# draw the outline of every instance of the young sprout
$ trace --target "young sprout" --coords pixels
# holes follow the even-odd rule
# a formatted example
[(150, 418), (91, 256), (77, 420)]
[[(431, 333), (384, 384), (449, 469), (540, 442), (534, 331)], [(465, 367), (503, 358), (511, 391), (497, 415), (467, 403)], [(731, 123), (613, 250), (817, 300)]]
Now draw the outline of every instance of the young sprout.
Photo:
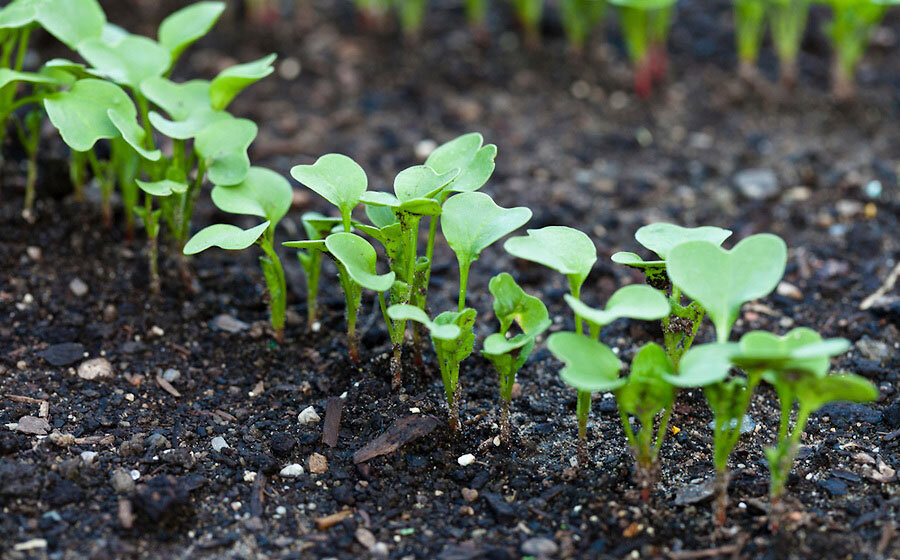
[[(494, 312), (500, 324), (499, 332), (491, 334), (484, 340), (482, 352), (494, 365), (498, 372), (499, 376), (501, 407), (500, 412), (500, 440), (505, 445), (509, 443), (510, 435), (509, 413), (513, 387), (517, 373), (531, 354), (537, 337), (551, 325), (547, 309), (540, 299), (526, 294), (516, 283), (512, 276), (507, 273), (501, 273), (490, 280), (489, 288), (494, 297)], [(513, 334), (510, 330), (513, 324), (517, 325), (519, 333)]]
[(351, 215), (353, 210), (359, 203), (362, 196), (366, 191), (368, 183), (366, 173), (357, 163), (347, 156), (339, 154), (326, 154), (317, 159), (313, 165), (297, 165), (291, 169), (291, 176), (305, 186), (318, 194), (337, 207), (341, 215), (345, 233), (351, 231), (352, 219)]
[(654, 81), (660, 81), (665, 77), (667, 62), (667, 52), (666, 45), (676, 0), (609, 0), (613, 4), (619, 6), (620, 22), (629, 56), (634, 67), (634, 83), (637, 94), (642, 97), (649, 97)]
[(854, 75), (858, 64), (864, 53), (874, 29), (881, 21), (886, 13), (889, 5), (900, 4), (899, 0), (826, 0), (832, 11), (832, 21), (826, 25), (825, 30), (834, 48), (834, 59), (832, 69), (832, 91), (835, 98), (840, 101), (849, 101), (855, 97)]
[[(165, 179), (153, 182), (135, 181), (144, 194), (144, 206), (135, 206), (134, 211), (143, 221), (148, 241), (148, 266), (150, 274), (150, 289), (153, 294), (159, 294), (161, 285), (158, 269), (158, 236), (160, 229), (160, 215), (164, 212), (162, 208), (154, 209), (153, 204), (154, 197), (162, 199), (167, 199), (175, 194), (182, 194), (186, 192), (188, 187), (185, 183)], [(171, 204), (170, 200), (165, 200), (162, 205), (167, 206)]]
[[(212, 246), (234, 250), (243, 250), (256, 242), (264, 253), (260, 258), (260, 264), (268, 287), (271, 322), (277, 340), (283, 343), (286, 307), (286, 283), (283, 268), (274, 247), (274, 234), (276, 226), (289, 209), (293, 194), (289, 182), (278, 173), (261, 167), (251, 167), (242, 182), (231, 186), (217, 185), (212, 192), (213, 203), (221, 210), (228, 213), (259, 216), (266, 219), (266, 228), (259, 226), (248, 231), (256, 232), (255, 236), (236, 227), (226, 224), (215, 224), (200, 231), (189, 240), (183, 250), (186, 255), (195, 254)], [(220, 242), (223, 235), (227, 235), (227, 247)]]
[(448, 415), (450, 428), (455, 434), (459, 429), (459, 383), (460, 363), (470, 355), (474, 348), (474, 324), (477, 312), (469, 307), (458, 312), (444, 312), (431, 321), (426, 313), (416, 306), (402, 304), (394, 305), (387, 309), (388, 316), (395, 320), (411, 320), (422, 324), (429, 330), (441, 373), (448, 405)]
[(511, 0), (517, 15), (518, 19), (524, 33), (526, 44), (531, 47), (537, 47), (540, 43), (540, 26), (543, 9), (543, 0)]
[(785, 87), (792, 88), (796, 85), (797, 77), (797, 59), (807, 22), (810, 0), (769, 0), (768, 9), (769, 13), (771, 36), (779, 62), (780, 81)]
[(387, 15), (390, 8), (391, 0), (354, 0), (357, 8), (361, 25), (365, 30), (383, 30), (387, 24)]
[[(345, 294), (347, 305), (346, 309), (348, 332), (349, 353), (353, 361), (358, 361), (356, 327), (357, 315), (363, 287), (377, 292), (380, 306), (390, 333), (391, 328), (383, 293), (391, 289), (395, 282), (395, 272), (379, 275), (376, 268), (377, 254), (375, 250), (364, 238), (351, 233), (340, 232), (329, 235), (324, 242), (328, 252), (338, 265), (340, 282)], [(391, 339), (395, 338), (391, 332)]]
[(734, 22), (739, 74), (743, 79), (752, 80), (757, 76), (757, 63), (760, 47), (765, 33), (766, 23), (766, 12), (768, 0), (734, 0)]
[(658, 260), (646, 261), (636, 254), (628, 252), (619, 252), (612, 255), (611, 261), (644, 271), (646, 283), (668, 294), (672, 310), (670, 315), (663, 318), (662, 323), (664, 338), (664, 345), (671, 359), (677, 365), (682, 354), (689, 349), (706, 313), (697, 301), (682, 306), (682, 292), (680, 287), (671, 283), (666, 272), (666, 261), (670, 252), (675, 246), (690, 241), (707, 241), (718, 246), (731, 235), (732, 231), (710, 226), (688, 228), (666, 223), (654, 223), (638, 229), (635, 235), (636, 240), (647, 249), (657, 254)]
[(209, 32), (226, 8), (224, 1), (201, 1), (192, 4), (167, 16), (160, 25), (158, 31), (158, 42), (169, 51), (173, 63), (177, 60), (186, 48)]
[(488, 37), (489, 33), (487, 27), (488, 0), (464, 0), (464, 5), (466, 17), (469, 25), (471, 27), (477, 42), (484, 43)]
[(401, 28), (407, 39), (414, 41), (418, 39), (420, 35), (428, 4), (428, 0), (394, 0), (398, 14)]
[(560, 18), (572, 52), (581, 55), (590, 33), (604, 17), (607, 5), (606, 0), (561, 0), (559, 4)]
[[(619, 289), (611, 296), (603, 310), (593, 308), (583, 303), (573, 295), (567, 294), (565, 300), (577, 317), (583, 318), (588, 324), (591, 339), (598, 340), (603, 327), (620, 318), (629, 318), (641, 320), (656, 320), (667, 316), (670, 311), (670, 304), (661, 292), (648, 286), (638, 285), (630, 285)], [(587, 423), (591, 403), (590, 394), (579, 391), (577, 403), (578, 434), (582, 450), (585, 440)]]
[[(311, 245), (305, 250), (299, 250), (297, 254), (305, 275), (307, 290), (307, 328), (312, 329), (319, 316), (318, 312), (317, 301), (320, 279), (323, 253), (317, 246)], [(338, 218), (327, 217), (317, 212), (307, 212), (301, 217), (302, 225), (309, 241), (324, 240), (335, 228), (340, 226), (342, 220)]]
[(464, 192), (452, 197), (443, 205), (441, 225), (442, 232), (450, 247), (457, 256), (460, 274), (459, 289), (459, 312), (464, 311), (466, 304), (466, 295), (469, 270), (472, 263), (478, 259), (482, 251), (493, 243), (524, 225), (532, 216), (531, 210), (524, 207), (517, 207), (508, 209), (497, 206), (488, 195), (477, 192)]

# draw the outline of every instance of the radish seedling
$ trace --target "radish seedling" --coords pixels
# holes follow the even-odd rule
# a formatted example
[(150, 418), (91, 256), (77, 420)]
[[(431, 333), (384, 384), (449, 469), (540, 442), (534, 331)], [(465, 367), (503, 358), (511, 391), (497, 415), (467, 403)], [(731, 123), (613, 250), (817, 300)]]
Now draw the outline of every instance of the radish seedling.
[(697, 333), (705, 313), (700, 303), (695, 301), (682, 306), (682, 291), (680, 287), (671, 283), (666, 272), (667, 257), (675, 246), (690, 241), (707, 241), (717, 246), (730, 236), (732, 231), (710, 226), (688, 228), (666, 223), (655, 223), (639, 228), (635, 234), (635, 239), (643, 246), (657, 255), (660, 259), (646, 261), (634, 253), (620, 251), (612, 256), (612, 261), (642, 270), (648, 284), (668, 294), (672, 311), (662, 322), (664, 338), (664, 345), (671, 359), (677, 365), (682, 354), (689, 349)]
[[(258, 216), (266, 219), (266, 228), (259, 226), (248, 231), (257, 232), (255, 237), (237, 227), (226, 224), (216, 224), (203, 229), (189, 240), (183, 250), (186, 255), (194, 254), (215, 245), (224, 249), (243, 250), (256, 242), (264, 253), (260, 258), (260, 264), (268, 287), (271, 322), (277, 341), (283, 342), (286, 302), (286, 285), (283, 268), (274, 246), (274, 230), (289, 209), (293, 194), (289, 182), (278, 173), (261, 167), (251, 167), (241, 182), (232, 186), (217, 185), (212, 192), (213, 203), (221, 210), (228, 213)], [(231, 246), (223, 246), (220, 241), (224, 233), (228, 235), (226, 243)]]
[[(318, 319), (318, 310), (317, 303), (322, 263), (322, 250), (314, 244), (298, 251), (297, 255), (305, 275), (307, 290), (307, 328), (311, 330)], [(316, 212), (307, 212), (301, 218), (303, 227), (309, 241), (324, 240), (333, 229), (340, 226), (342, 219), (328, 217)]]
[(488, 0), (463, 0), (467, 20), (475, 35), (477, 40), (482, 41), (488, 36), (487, 26)]
[(428, 4), (428, 0), (394, 0), (398, 14), (401, 28), (405, 36), (409, 39), (417, 39), (420, 35)]
[[(163, 208), (154, 209), (153, 204), (154, 197), (158, 198), (167, 199), (174, 194), (182, 194), (187, 191), (187, 184), (169, 180), (163, 180), (152, 182), (137, 180), (137, 184), (144, 194), (144, 207), (138, 206), (133, 210), (143, 221), (148, 241), (148, 266), (150, 274), (150, 287), (153, 294), (159, 294), (161, 285), (158, 269), (158, 236), (160, 229), (160, 218)], [(162, 205), (167, 206), (172, 203), (167, 200)]]
[(734, 0), (734, 21), (739, 75), (747, 79), (753, 79), (757, 73), (756, 67), (761, 43), (765, 34), (767, 5), (770, 0)]
[(590, 33), (603, 19), (606, 12), (607, 0), (561, 0), (559, 4), (560, 18), (571, 49), (576, 54), (582, 53)]
[(783, 85), (790, 88), (796, 84), (797, 78), (797, 59), (805, 30), (811, 0), (769, 0), (769, 14), (771, 35), (779, 62), (779, 68), (780, 80)]
[(619, 16), (627, 51), (634, 67), (634, 83), (637, 94), (642, 97), (649, 97), (654, 81), (660, 81), (665, 76), (667, 63), (667, 49), (666, 44), (675, 6), (676, 0), (609, 0), (613, 4), (619, 6)]
[(438, 315), (432, 322), (424, 311), (413, 305), (400, 304), (392, 306), (386, 310), (390, 318), (396, 320), (411, 320), (422, 324), (429, 330), (441, 373), (448, 405), (448, 415), (451, 432), (457, 432), (460, 426), (459, 415), (459, 383), (460, 363), (470, 355), (474, 348), (474, 324), (476, 317), (476, 310), (468, 308), (455, 312), (448, 311)]
[(317, 159), (313, 165), (296, 165), (291, 170), (291, 174), (297, 181), (318, 194), (337, 207), (341, 215), (344, 231), (350, 233), (352, 223), (352, 211), (359, 203), (362, 196), (366, 191), (368, 183), (366, 173), (357, 163), (347, 156), (339, 154), (326, 154)]
[[(548, 312), (541, 300), (525, 293), (508, 273), (501, 273), (490, 280), (489, 288), (494, 297), (493, 310), (500, 324), (499, 332), (491, 334), (484, 340), (482, 352), (494, 365), (499, 374), (500, 396), (501, 403), (500, 414), (500, 439), (503, 444), (508, 444), (510, 437), (509, 413), (513, 387), (517, 373), (531, 354), (537, 337), (551, 325)], [(514, 336), (510, 330), (515, 323), (520, 331)]]
[(192, 4), (167, 16), (160, 25), (158, 31), (158, 42), (169, 51), (173, 64), (186, 48), (209, 32), (215, 24), (225, 9), (225, 3), (216, 1), (200, 1)]
[(464, 192), (452, 197), (443, 204), (441, 226), (443, 235), (456, 255), (459, 266), (459, 313), (465, 309), (469, 269), (472, 263), (478, 259), (482, 251), (493, 243), (524, 225), (532, 216), (531, 210), (525, 207), (503, 208), (495, 204), (488, 195), (477, 192)]
[(880, 23), (890, 5), (900, 4), (900, 0), (824, 0), (832, 9), (832, 20), (824, 27), (834, 49), (834, 59), (832, 69), (832, 90), (836, 99), (843, 101), (851, 100), (855, 95), (854, 77), (856, 68), (865, 51), (874, 28)]
[(539, 45), (540, 41), (540, 25), (543, 8), (543, 0), (511, 0), (524, 34), (526, 44), (532, 47)]

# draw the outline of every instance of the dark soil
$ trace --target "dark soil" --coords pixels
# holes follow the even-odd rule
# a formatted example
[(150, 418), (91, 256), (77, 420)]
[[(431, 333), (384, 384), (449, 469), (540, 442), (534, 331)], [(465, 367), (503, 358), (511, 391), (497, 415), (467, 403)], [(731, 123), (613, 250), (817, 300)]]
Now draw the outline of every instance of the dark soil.
[[(824, 14), (816, 10), (801, 60), (801, 86), (789, 94), (747, 87), (735, 78), (729, 1), (683, 1), (673, 33), (669, 82), (647, 102), (635, 98), (615, 27), (580, 59), (569, 58), (557, 25), (547, 23), (543, 49), (523, 51), (502, 6), (495, 9), (490, 49), (474, 46), (459, 10), (439, 1), (427, 24), (427, 40), (409, 46), (395, 35), (360, 34), (348, 2), (317, 2), (271, 29), (248, 29), (226, 21), (189, 53), (177, 76), (210, 76), (231, 60), (249, 60), (270, 51), (299, 60), (303, 71), (292, 81), (275, 74), (240, 97), (233, 109), (261, 123), (251, 158), (283, 172), (331, 150), (346, 153), (364, 165), (375, 188), (386, 188), (395, 172), (417, 161), (413, 149), (424, 138), (441, 142), (475, 129), (500, 148), (495, 177), (485, 188), (502, 206), (527, 205), (535, 211), (529, 228), (562, 223), (586, 230), (596, 242), (601, 257), (585, 288), (585, 300), (595, 304), (640, 276), (607, 260), (616, 250), (637, 250), (632, 234), (639, 226), (658, 220), (729, 227), (737, 239), (766, 230), (782, 236), (791, 248), (785, 286), (769, 298), (745, 306), (734, 336), (756, 327), (781, 332), (800, 324), (855, 342), (834, 366), (866, 376), (881, 388), (881, 401), (868, 405), (834, 405), (812, 419), (788, 487), (788, 525), (775, 535), (767, 529), (767, 472), (762, 451), (777, 428), (777, 400), (768, 387), (757, 393), (750, 411), (758, 426), (733, 456), (727, 529), (713, 529), (709, 503), (682, 504), (681, 492), (711, 476), (710, 414), (698, 390), (681, 394), (661, 456), (660, 482), (649, 504), (640, 501), (625, 440), (609, 396), (597, 395), (589, 428), (589, 464), (575, 469), (575, 394), (557, 379), (558, 364), (540, 344), (520, 374), (521, 394), (513, 402), (514, 444), (497, 448), (497, 383), (489, 362), (473, 354), (461, 373), (463, 430), (454, 438), (446, 426), (440, 379), (430, 353), (423, 369), (408, 363), (403, 392), (390, 391), (389, 340), (370, 296), (361, 315), (362, 362), (348, 362), (343, 334), (342, 299), (329, 267), (323, 284), (324, 316), (319, 332), (308, 333), (300, 265), (286, 252), (293, 314), (282, 346), (267, 336), (263, 281), (253, 253), (208, 252), (193, 260), (200, 291), (193, 296), (183, 287), (173, 259), (163, 260), (163, 293), (150, 299), (142, 242), (124, 243), (122, 224), (103, 232), (96, 205), (68, 198), (60, 142), (48, 135), (35, 225), (20, 219), (22, 177), (13, 147), (8, 150), (0, 224), (0, 425), (37, 415), (44, 400), (50, 429), (76, 438), (45, 438), (4, 428), (0, 434), (0, 557), (357, 558), (384, 552), (394, 558), (519, 558), (552, 540), (557, 558), (897, 558), (900, 497), (893, 469), (900, 468), (898, 377), (900, 302), (896, 290), (866, 311), (859, 304), (882, 284), (899, 257), (900, 60), (895, 13), (861, 68), (859, 101), (836, 107), (827, 92), (828, 46), (818, 29)], [(497, 244), (472, 269), (470, 303), (482, 314), (476, 332), (481, 339), (494, 329), (488, 278), (505, 269), (550, 306), (555, 330), (572, 327), (561, 278), (538, 266), (511, 259)], [(388, 454), (355, 466), (353, 454), (402, 418), (431, 414), (442, 421), (434, 431)], [(644, 341), (661, 339), (657, 325), (618, 321), (602, 335), (627, 361)], [(111, 20), (148, 35), (172, 3), (135, 2), (112, 9)], [(434, 275), (434, 311), (452, 307), (457, 270), (449, 250), (440, 250)], [(751, 167), (772, 170), (779, 185), (766, 197), (751, 199), (735, 185), (734, 174)], [(301, 211), (328, 208), (304, 191), (279, 232), (281, 240), (298, 238)], [(326, 400), (344, 395), (337, 446), (322, 443)], [(113, 376), (86, 381), (75, 370), (88, 357), (109, 360)], [(210, 325), (222, 313), (246, 322), (249, 328), (231, 335)], [(111, 483), (115, 470), (138, 471), (136, 490), (119, 478), (120, 496)], [(315, 452), (327, 458), (327, 472), (311, 475), (308, 461)], [(311, 405), (324, 420), (301, 426), (296, 417)], [(315, 521), (345, 510), (351, 514), (325, 530)], [(208, 204), (195, 217), (198, 228), (219, 217)], [(774, 58), (767, 50), (760, 62), (765, 76), (774, 77)], [(305, 467), (298, 479), (277, 475), (292, 462)], [(12, 548), (33, 539), (47, 539), (29, 552)], [(69, 287), (76, 278), (89, 288), (79, 297)], [(155, 380), (167, 373), (177, 397)], [(476, 462), (463, 468), (456, 459), (470, 452)], [(229, 445), (219, 452), (211, 444), (218, 435)]]

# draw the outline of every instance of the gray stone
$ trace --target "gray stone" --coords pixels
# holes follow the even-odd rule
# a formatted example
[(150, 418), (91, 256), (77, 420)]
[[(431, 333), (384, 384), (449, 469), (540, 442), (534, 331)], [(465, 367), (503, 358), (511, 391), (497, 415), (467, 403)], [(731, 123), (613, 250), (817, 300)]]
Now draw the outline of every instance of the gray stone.
[(221, 436), (217, 436), (212, 439), (211, 444), (212, 448), (217, 452), (221, 452), (224, 448), (228, 448), (229, 446), (225, 439)]
[(715, 479), (707, 479), (698, 483), (688, 484), (680, 487), (673, 503), (678, 506), (701, 503), (710, 500), (713, 496), (715, 492)]
[(230, 315), (224, 314), (220, 314), (210, 321), (209, 325), (214, 329), (223, 331), (234, 334), (248, 329), (249, 325), (245, 322), (241, 321)]
[(22, 416), (16, 425), (15, 430), (22, 433), (37, 435), (45, 435), (50, 431), (51, 427), (46, 420), (32, 416)]
[[(741, 424), (741, 434), (743, 435), (754, 432), (756, 428), (757, 424), (753, 418), (750, 415), (746, 414), (743, 417)], [(708, 426), (711, 430), (715, 430), (715, 421), (711, 421)], [(732, 419), (731, 423), (730, 428), (734, 428), (736, 425), (736, 419)]]
[(70, 365), (82, 358), (84, 354), (84, 348), (81, 344), (72, 342), (68, 342), (53, 345), (48, 348), (39, 354), (42, 357), (54, 366), (65, 366)]
[(555, 542), (547, 538), (539, 537), (527, 539), (521, 546), (521, 551), (524, 555), (531, 556), (538, 558), (545, 558), (553, 556), (558, 552), (559, 548)]
[(73, 278), (69, 284), (69, 289), (75, 296), (80, 298), (86, 296), (90, 288), (81, 279), (77, 278)]
[(135, 482), (129, 472), (123, 469), (116, 469), (111, 474), (110, 479), (110, 483), (115, 492), (119, 494), (127, 494), (132, 492), (135, 486)]
[(734, 175), (733, 180), (735, 185), (742, 195), (747, 198), (753, 200), (763, 200), (777, 196), (779, 188), (777, 178), (773, 170), (762, 168), (754, 168), (740, 171)]
[(863, 336), (855, 345), (857, 349), (864, 358), (876, 361), (883, 363), (890, 359), (892, 354), (891, 348), (883, 341), (873, 339), (867, 336)]
[(174, 383), (180, 379), (181, 375), (180, 371), (170, 368), (163, 373), (163, 377), (166, 381), (170, 383)]

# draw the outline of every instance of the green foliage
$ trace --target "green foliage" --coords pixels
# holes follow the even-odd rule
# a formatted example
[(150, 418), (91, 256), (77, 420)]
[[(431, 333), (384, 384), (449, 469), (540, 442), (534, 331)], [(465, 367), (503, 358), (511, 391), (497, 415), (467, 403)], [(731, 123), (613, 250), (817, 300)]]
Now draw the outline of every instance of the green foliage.
[(846, 100), (854, 95), (853, 81), (856, 68), (863, 55), (875, 28), (883, 20), (889, 5), (900, 4), (897, 0), (826, 0), (826, 4), (831, 5), (832, 19), (825, 27), (825, 32), (832, 44), (836, 59), (833, 68), (833, 91), (839, 100)]
[(768, 0), (734, 0), (735, 39), (739, 63), (746, 67), (755, 67), (761, 45), (766, 28), (766, 12)]
[(653, 81), (661, 79), (665, 73), (666, 44), (675, 6), (675, 0), (610, 0), (610, 3), (618, 6), (619, 18), (627, 51), (635, 69), (635, 85), (638, 95), (645, 97), (650, 94)]
[(586, 305), (572, 295), (566, 295), (565, 299), (576, 315), (585, 319), (591, 327), (591, 331), (595, 338), (600, 328), (620, 318), (630, 318), (642, 320), (655, 320), (665, 318), (670, 313), (670, 304), (667, 298), (659, 291), (646, 285), (630, 285), (619, 289), (611, 296), (603, 310), (596, 309)]
[(455, 192), (470, 192), (478, 190), (488, 181), (494, 170), (497, 147), (493, 144), (484, 145), (483, 136), (479, 133), (469, 133), (461, 136), (440, 146), (433, 151), (426, 160), (425, 165), (431, 168), (437, 173), (442, 175), (456, 169), (460, 170), (458, 176), (447, 186), (445, 198)]
[(377, 255), (374, 249), (364, 238), (351, 233), (340, 232), (329, 235), (325, 240), (327, 249), (344, 267), (352, 280), (361, 287), (379, 292), (384, 292), (390, 289), (394, 282), (395, 276), (393, 271), (379, 276), (376, 267)]
[(232, 118), (227, 112), (213, 110), (210, 99), (210, 83), (204, 80), (194, 80), (181, 84), (176, 83), (162, 77), (151, 77), (141, 83), (141, 92), (148, 100), (167, 113), (170, 119), (154, 110), (149, 112), (148, 117), (154, 128), (170, 138), (178, 140), (186, 140), (194, 137), (207, 127), (221, 120), (227, 120)]
[(561, 21), (570, 46), (576, 52), (582, 51), (590, 33), (604, 17), (607, 7), (607, 0), (561, 0), (558, 5)]
[(254, 244), (265, 232), (271, 224), (267, 221), (247, 230), (230, 224), (215, 224), (208, 226), (197, 233), (188, 241), (183, 250), (186, 255), (192, 255), (203, 251), (212, 247), (216, 247), (227, 250), (243, 250)]
[(210, 181), (215, 185), (234, 185), (244, 180), (250, 168), (250, 163), (247, 151), (250, 145), (255, 138), (258, 130), (257, 125), (248, 119), (235, 119), (231, 118), (218, 121), (205, 128), (197, 134), (194, 144), (194, 149), (202, 160), (202, 164)]
[(37, 23), (52, 35), (71, 49), (75, 49), (81, 41), (91, 38), (100, 38), (107, 20), (97, 0), (14, 0), (0, 11), (0, 30), (25, 28), (33, 23)]
[(341, 218), (331, 218), (315, 212), (307, 212), (301, 218), (304, 230), (310, 243), (298, 251), (297, 255), (303, 269), (306, 281), (307, 293), (307, 320), (308, 328), (312, 329), (318, 317), (317, 303), (321, 270), (324, 241), (317, 245), (317, 240), (323, 240), (334, 228), (340, 226)]
[(622, 365), (618, 358), (607, 345), (586, 336), (571, 332), (558, 332), (550, 335), (547, 341), (547, 347), (554, 356), (566, 365), (560, 370), (560, 379), (568, 385), (581, 391), (590, 392), (605, 392), (617, 390), (626, 383), (627, 379), (619, 377)]
[(140, 85), (145, 79), (163, 75), (171, 66), (171, 56), (169, 51), (153, 40), (143, 36), (127, 34), (111, 44), (100, 38), (86, 39), (78, 44), (78, 53), (92, 66), (88, 71), (94, 74), (111, 80), (122, 86), (128, 86), (134, 91), (139, 91)]
[(274, 72), (272, 64), (276, 58), (276, 54), (271, 54), (255, 61), (236, 65), (226, 69), (213, 79), (210, 85), (210, 94), (211, 102), (213, 110), (224, 110), (230, 103), (243, 89)]
[(214, 25), (225, 9), (225, 2), (201, 1), (192, 4), (171, 14), (163, 20), (159, 27), (158, 34), (159, 43), (169, 51), (173, 62), (178, 59), (182, 52), (194, 42), (205, 35)]
[(346, 233), (350, 231), (352, 210), (357, 206), (367, 189), (368, 181), (364, 170), (354, 161), (349, 157), (339, 154), (328, 154), (321, 156), (313, 165), (296, 165), (291, 170), (291, 175), (299, 182), (324, 198), (333, 205), (337, 206), (341, 214)]
[(768, 10), (771, 36), (779, 60), (781, 80), (786, 86), (792, 86), (796, 81), (796, 62), (806, 26), (810, 4), (810, 0), (769, 0)]
[(725, 250), (708, 241), (691, 241), (675, 246), (667, 258), (667, 271), (671, 281), (686, 294), (703, 306), (714, 324), (719, 342), (726, 342), (741, 306), (748, 301), (768, 295), (777, 285), (783, 275), (787, 256), (786, 246), (779, 237), (769, 234), (759, 234), (744, 239), (731, 250)]
[(595, 246), (588, 236), (579, 230), (563, 226), (550, 226), (539, 229), (527, 231), (527, 236), (509, 238), (504, 245), (504, 250), (517, 257), (544, 265), (568, 277), (573, 297), (579, 297), (581, 286), (589, 274), (597, 259)]

